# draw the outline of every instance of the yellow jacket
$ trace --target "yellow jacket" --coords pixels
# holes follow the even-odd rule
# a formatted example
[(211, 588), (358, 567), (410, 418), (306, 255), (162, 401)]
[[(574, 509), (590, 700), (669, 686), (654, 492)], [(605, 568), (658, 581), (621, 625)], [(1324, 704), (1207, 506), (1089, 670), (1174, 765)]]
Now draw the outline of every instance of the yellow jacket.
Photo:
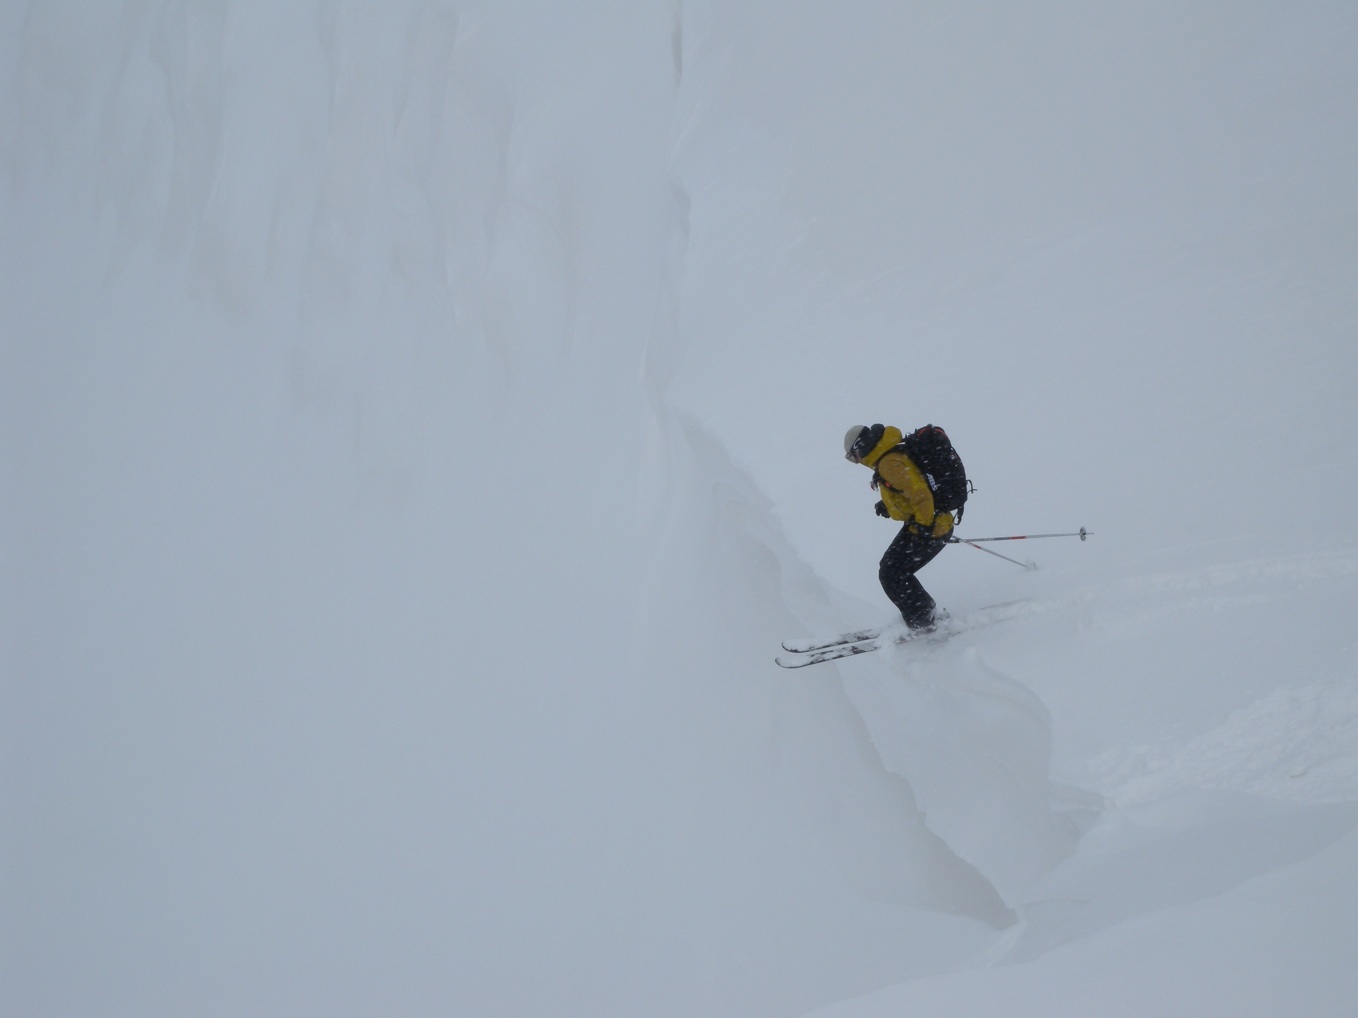
[(860, 462), (874, 470), (873, 486), (877, 489), (891, 519), (913, 524), (919, 532), (942, 538), (951, 535), (955, 520), (950, 512), (935, 513), (933, 494), (923, 473), (915, 463), (902, 452), (891, 452), (904, 438), (899, 429), (888, 425), (877, 445)]

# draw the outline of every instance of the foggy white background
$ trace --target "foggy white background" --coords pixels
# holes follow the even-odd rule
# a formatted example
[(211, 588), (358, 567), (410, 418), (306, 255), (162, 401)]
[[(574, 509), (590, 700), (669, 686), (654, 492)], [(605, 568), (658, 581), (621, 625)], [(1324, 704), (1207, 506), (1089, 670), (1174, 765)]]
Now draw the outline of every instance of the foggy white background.
[[(955, 4), (710, 2), (81, 3), (38, 0), (0, 8), (0, 405), (2, 412), (3, 1013), (19, 1015), (342, 1014), (452, 1015), (1351, 1014), (1358, 996), (1352, 956), (1358, 900), (1358, 542), (1354, 536), (1358, 289), (1357, 14), (1326, 3)], [(953, 612), (1025, 598), (1024, 617), (949, 641), (789, 674), (771, 664), (780, 639), (890, 620), (875, 566), (892, 533), (839, 443), (849, 425), (947, 426), (976, 482), (963, 537), (1090, 528), (1092, 540), (1000, 545), (1042, 565), (1029, 573), (964, 547), (947, 550), (921, 577)]]

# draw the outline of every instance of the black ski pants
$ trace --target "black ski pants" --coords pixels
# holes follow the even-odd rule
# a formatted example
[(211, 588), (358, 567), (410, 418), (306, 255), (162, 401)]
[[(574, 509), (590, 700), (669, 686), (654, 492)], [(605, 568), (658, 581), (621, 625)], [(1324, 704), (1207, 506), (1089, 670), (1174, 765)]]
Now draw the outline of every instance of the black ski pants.
[(906, 524), (892, 542), (880, 561), (879, 578), (886, 595), (900, 611), (905, 622), (912, 629), (928, 626), (932, 622), (935, 603), (914, 574), (939, 554), (947, 544), (946, 540), (915, 533)]

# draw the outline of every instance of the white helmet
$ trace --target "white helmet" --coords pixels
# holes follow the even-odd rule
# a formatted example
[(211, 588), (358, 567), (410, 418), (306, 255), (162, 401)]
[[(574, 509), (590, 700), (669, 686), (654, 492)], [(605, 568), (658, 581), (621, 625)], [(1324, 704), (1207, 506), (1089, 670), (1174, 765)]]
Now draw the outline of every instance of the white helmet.
[(855, 445), (864, 432), (869, 431), (866, 426), (859, 425), (850, 428), (846, 434), (844, 440), (845, 458), (854, 461), (856, 460), (853, 451)]

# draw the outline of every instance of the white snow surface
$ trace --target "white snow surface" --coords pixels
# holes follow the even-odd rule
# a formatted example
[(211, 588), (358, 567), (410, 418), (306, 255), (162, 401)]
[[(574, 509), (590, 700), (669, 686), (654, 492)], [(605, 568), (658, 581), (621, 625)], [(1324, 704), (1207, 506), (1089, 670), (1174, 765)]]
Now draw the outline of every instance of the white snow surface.
[[(0, 1013), (17, 1016), (342, 1015), (954, 1016), (1346, 1016), (1358, 1013), (1358, 127), (1358, 6), (1316, 0), (1002, 4), (779, 0), (253, 2), (16, 0), (0, 6), (1, 796)], [(893, 528), (873, 515), (867, 473), (840, 456), (846, 427), (873, 422), (947, 427), (977, 486), (960, 533), (977, 537), (1090, 528), (1093, 537), (989, 546), (1040, 563), (1031, 573), (965, 547), (948, 548), (920, 577), (955, 615), (1014, 600), (1025, 608), (1000, 625), (791, 673), (772, 664), (780, 640), (892, 621), (875, 569)]]

